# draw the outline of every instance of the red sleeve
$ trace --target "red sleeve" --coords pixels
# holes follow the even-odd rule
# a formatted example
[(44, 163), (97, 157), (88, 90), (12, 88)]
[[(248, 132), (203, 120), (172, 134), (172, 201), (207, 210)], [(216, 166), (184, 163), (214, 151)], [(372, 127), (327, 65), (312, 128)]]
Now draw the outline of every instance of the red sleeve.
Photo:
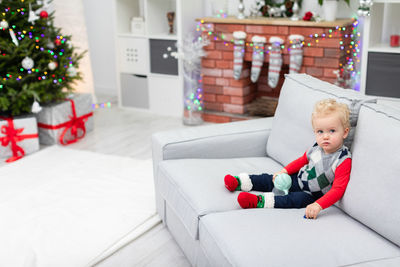
[(304, 155), (288, 164), (285, 168), (287, 171), (289, 175), (296, 173), (305, 165), (309, 163), (309, 162), (307, 158), (306, 153), (305, 151)]
[(344, 194), (350, 178), (351, 166), (352, 162), (351, 158), (349, 158), (345, 160), (336, 168), (334, 181), (332, 187), (326, 194), (316, 201), (323, 209), (325, 209), (329, 207), (341, 199)]

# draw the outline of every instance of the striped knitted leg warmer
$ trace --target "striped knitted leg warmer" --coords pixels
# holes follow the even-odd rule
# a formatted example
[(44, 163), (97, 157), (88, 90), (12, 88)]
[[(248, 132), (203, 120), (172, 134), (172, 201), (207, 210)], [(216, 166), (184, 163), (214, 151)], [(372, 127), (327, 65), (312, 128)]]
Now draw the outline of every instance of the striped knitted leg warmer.
[(290, 70), (289, 73), (297, 73), (299, 72), (302, 65), (303, 57), (303, 46), (302, 42), (304, 41), (304, 37), (301, 35), (290, 35), (289, 38), (291, 44), (289, 53), (290, 55), (290, 67), (289, 65)]
[(268, 40), (271, 44), (270, 51), (269, 65), (268, 74), (268, 84), (271, 88), (275, 88), (277, 86), (279, 79), (282, 63), (281, 45), (283, 44), (283, 40), (281, 38), (277, 37), (272, 37)]
[(233, 33), (234, 41), (234, 64), (233, 68), (234, 74), (233, 73), (234, 79), (238, 80), (240, 78), (242, 70), (243, 64), (243, 59), (245, 52), (245, 43), (246, 33), (242, 31), (236, 31)]
[(253, 83), (257, 82), (258, 78), (260, 74), (261, 68), (264, 62), (264, 45), (266, 41), (265, 37), (257, 36), (253, 36), (252, 40), (253, 44), (252, 67), (251, 65), (251, 80)]

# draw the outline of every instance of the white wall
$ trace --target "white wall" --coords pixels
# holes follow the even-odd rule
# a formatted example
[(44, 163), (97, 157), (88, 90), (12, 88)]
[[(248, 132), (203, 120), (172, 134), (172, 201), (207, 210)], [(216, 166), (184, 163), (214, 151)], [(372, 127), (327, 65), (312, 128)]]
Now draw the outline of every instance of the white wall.
[[(85, 19), (89, 45), (90, 57), (93, 72), (95, 93), (111, 95), (117, 95), (115, 66), (116, 62), (115, 55), (114, 30), (114, 24), (112, 5), (112, 0), (58, 0), (53, 2), (65, 2), (65, 5), (71, 6), (78, 2), (83, 2)], [(355, 14), (358, 7), (358, 0), (352, 0), (350, 9), (344, 1), (339, 1), (338, 18), (349, 17)], [(301, 15), (315, 7), (319, 11), (318, 0), (303, 0), (303, 7), (301, 11)], [(236, 14), (239, 0), (226, 0), (229, 14)], [(212, 16), (211, 5), (214, 1), (223, 2), (224, 0), (198, 0), (204, 1), (206, 16)], [(256, 0), (244, 0), (246, 11), (249, 12), (249, 8)]]
[[(55, 26), (61, 28), (61, 33), (72, 36), (71, 41), (76, 48), (76, 52), (79, 53), (89, 49), (83, 6), (82, 0), (55, 0), (50, 4), (48, 12), (55, 10), (55, 17), (54, 22)], [(84, 56), (79, 63), (79, 70), (82, 74), (83, 80), (76, 83), (75, 88), (77, 92), (94, 93), (93, 78), (91, 65), (89, 52)]]
[[(98, 93), (108, 95), (115, 96), (117, 95), (116, 80), (116, 67), (114, 35), (114, 22), (112, 4), (112, 0), (77, 0), (83, 2), (84, 8), (84, 12), (89, 41), (89, 45), (94, 81), (94, 86), (96, 94)], [(66, 0), (57, 0), (61, 2)]]
[[(356, 13), (358, 6), (358, 0), (350, 0), (350, 8), (344, 1), (340, 0), (338, 7), (338, 18), (347, 18), (351, 17)], [(212, 4), (215, 2), (226, 2), (228, 6), (228, 14), (233, 15), (237, 14), (237, 8), (240, 0), (205, 0), (206, 13), (207, 17), (212, 15)], [(318, 4), (318, 0), (302, 0), (302, 8), (300, 12), (302, 16), (308, 11), (312, 11), (316, 12), (321, 15), (323, 15), (322, 9)], [(249, 9), (257, 0), (244, 0), (243, 2), (245, 6), (245, 14), (249, 16)], [(276, 2), (283, 1), (281, 0), (276, 0)]]

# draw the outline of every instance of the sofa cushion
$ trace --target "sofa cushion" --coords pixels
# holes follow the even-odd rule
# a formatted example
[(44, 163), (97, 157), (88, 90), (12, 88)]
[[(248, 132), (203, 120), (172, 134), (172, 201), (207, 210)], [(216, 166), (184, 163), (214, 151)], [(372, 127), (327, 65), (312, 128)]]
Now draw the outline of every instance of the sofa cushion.
[(209, 214), (200, 218), (199, 240), (212, 266), (325, 266), (342, 266), (372, 260), (400, 256), (400, 248), (395, 245), (348, 216), (335, 206), (321, 212), (317, 220), (308, 220), (303, 218), (304, 209), (274, 209), (270, 210), (260, 209), (251, 209)]
[(180, 218), (187, 229), (195, 240), (198, 236), (198, 221), (199, 217), (209, 213), (231, 210), (240, 208), (237, 199), (238, 192), (229, 192), (224, 185), (224, 176), (229, 173), (235, 175), (244, 172), (252, 173), (275, 172), (283, 167), (271, 159), (266, 157), (257, 157), (255, 158), (217, 159), (187, 159), (162, 161), (159, 165), (159, 189), (162, 196), (168, 204)]
[(351, 177), (345, 194), (339, 205), (344, 211), (398, 245), (400, 245), (400, 197), (399, 193), (400, 187), (400, 154), (398, 150), (400, 147), (400, 112), (395, 109), (374, 104), (367, 104), (362, 106), (360, 113), (357, 129), (353, 146), (353, 155)]
[(371, 261), (361, 263), (353, 265), (350, 266), (352, 267), (383, 267), (381, 266), (388, 267), (399, 267), (400, 265), (400, 257), (396, 257), (394, 258), (386, 259)]
[(328, 98), (333, 98), (348, 105), (351, 111), (351, 124), (352, 128), (346, 141), (345, 144), (350, 148), (356, 125), (360, 103), (368, 101), (377, 102), (372, 98), (366, 97), (355, 91), (343, 89), (305, 74), (291, 74), (286, 76), (285, 81), (280, 93), (279, 103), (276, 110), (271, 133), (267, 145), (267, 155), (271, 157), (280, 163), (286, 165), (300, 156), (315, 143), (311, 122), (311, 114), (315, 104), (317, 101)]

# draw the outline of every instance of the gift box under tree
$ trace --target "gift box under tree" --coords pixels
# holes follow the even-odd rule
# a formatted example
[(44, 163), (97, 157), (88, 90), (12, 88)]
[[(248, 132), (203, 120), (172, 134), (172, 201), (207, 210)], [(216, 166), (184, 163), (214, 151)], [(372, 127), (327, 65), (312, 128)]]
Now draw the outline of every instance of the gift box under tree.
[(21, 158), (26, 154), (29, 154), (39, 150), (39, 143), (38, 136), (37, 121), (34, 116), (21, 116), (12, 118), (12, 117), (0, 117), (0, 158), (5, 158), (7, 162), (12, 162)]
[(39, 141), (41, 144), (50, 145), (56, 144), (67, 145), (76, 142), (84, 137), (87, 132), (91, 131), (94, 127), (92, 107), (92, 96), (89, 94), (75, 94), (63, 101), (45, 106), (42, 109), (37, 115), (39, 134)]

